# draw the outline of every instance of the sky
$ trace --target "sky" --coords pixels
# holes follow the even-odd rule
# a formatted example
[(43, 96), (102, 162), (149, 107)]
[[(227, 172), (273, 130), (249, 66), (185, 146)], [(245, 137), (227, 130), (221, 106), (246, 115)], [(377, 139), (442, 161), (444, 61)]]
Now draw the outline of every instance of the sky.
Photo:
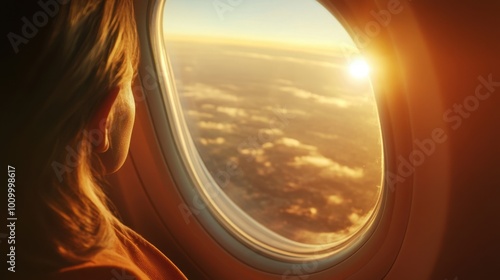
[(164, 17), (164, 31), (167, 36), (183, 36), (241, 38), (247, 38), (262, 41), (289, 42), (293, 43), (324, 46), (332, 46), (345, 45), (354, 46), (353, 41), (342, 26), (329, 11), (315, 0), (167, 0), (165, 4)]

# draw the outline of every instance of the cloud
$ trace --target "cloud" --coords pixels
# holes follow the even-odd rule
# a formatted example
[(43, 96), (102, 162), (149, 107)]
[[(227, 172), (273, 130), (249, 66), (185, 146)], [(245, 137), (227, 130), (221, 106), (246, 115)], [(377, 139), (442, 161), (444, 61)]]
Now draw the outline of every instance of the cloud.
[(320, 174), (320, 176), (327, 178), (334, 177), (347, 177), (355, 179), (362, 178), (364, 175), (364, 170), (361, 168), (351, 168), (347, 166), (345, 166), (333, 161), (331, 161), (331, 162)]
[(270, 149), (274, 147), (274, 144), (270, 142), (265, 142), (267, 143), (262, 144), (262, 148), (266, 149)]
[(220, 137), (216, 137), (218, 138), (209, 139), (211, 138), (202, 138), (200, 139), (200, 143), (205, 146), (210, 145), (221, 145), (225, 143), (226, 142), (224, 138)]
[(198, 124), (199, 128), (203, 129), (218, 130), (225, 132), (232, 132), (234, 129), (234, 125), (232, 124), (225, 123), (221, 123), (206, 121), (199, 121)]
[(253, 121), (256, 121), (264, 123), (270, 123), (270, 119), (268, 117), (264, 116), (255, 115), (251, 115), (250, 119)]
[(338, 195), (329, 195), (327, 198), (327, 202), (330, 204), (337, 204), (335, 205), (342, 204), (344, 202), (344, 198), (342, 196)]
[(310, 65), (330, 68), (345, 69), (347, 66), (344, 64), (325, 61), (320, 60), (306, 59), (302, 59), (297, 57), (289, 56), (269, 55), (258, 53), (253, 52), (235, 51), (228, 51), (224, 53), (226, 55), (250, 58), (254, 59), (258, 59), (272, 61), (288, 62), (306, 65)]
[(275, 128), (271, 128), (269, 129), (261, 129), (259, 130), (259, 134), (262, 133), (262, 134), (266, 134), (272, 136), (280, 136), (284, 134), (284, 132), (280, 129)]
[(357, 213), (353, 212), (354, 213), (351, 213), (348, 217), (351, 222), (351, 223), (355, 224), (359, 221), (361, 217)]
[(319, 155), (307, 155), (309, 156), (305, 156), (295, 157), (295, 164), (299, 166), (304, 165), (313, 165), (319, 167), (328, 167), (333, 164), (336, 164), (333, 161), (323, 156)]
[(290, 80), (286, 79), (275, 79), (275, 82), (278, 84), (284, 85), (288, 85), (289, 86), (293, 84), (294, 83)]
[(218, 88), (206, 84), (200, 83), (196, 83), (191, 85), (187, 85), (183, 87), (181, 92), (183, 96), (187, 97), (191, 97), (200, 100), (211, 99), (215, 99), (219, 101), (227, 101), (236, 102), (240, 99), (233, 94), (231, 94)]
[(329, 133), (315, 132), (310, 132), (311, 134), (316, 136), (320, 138), (331, 140), (337, 139), (340, 137), (337, 135)]
[(314, 146), (301, 143), (300, 141), (293, 138), (285, 137), (283, 137), (274, 142), (277, 144), (280, 144), (289, 147), (297, 148), (312, 151), (316, 151), (318, 148)]
[[(263, 164), (263, 167), (259, 167), (257, 171), (258, 171), (259, 175), (264, 175), (262, 174), (273, 170), (267, 168), (271, 167), (270, 162), (268, 157), (265, 153), (264, 149), (262, 148), (241, 148), (237, 150), (240, 154), (253, 158), (254, 161), (258, 163)], [(265, 172), (263, 171), (267, 169), (267, 171)], [(261, 171), (259, 171), (260, 168)]]
[(346, 177), (356, 179), (364, 176), (364, 172), (362, 168), (352, 168), (340, 164), (318, 153), (318, 148), (315, 146), (304, 144), (296, 139), (287, 137), (283, 137), (275, 141), (275, 144), (279, 144), (287, 147), (307, 150), (310, 154), (302, 156), (295, 156), (293, 160), (289, 165), (297, 167), (306, 166), (313, 166), (321, 169), (319, 175), (325, 178), (340, 177)]
[(216, 108), (216, 111), (222, 113), (226, 114), (232, 117), (247, 117), (248, 115), (244, 110), (240, 108), (228, 107), (227, 107), (220, 106)]
[(282, 210), (284, 212), (291, 215), (309, 218), (316, 216), (318, 212), (317, 208), (313, 207), (304, 207), (301, 205), (295, 204), (293, 204)]
[(314, 153), (306, 156), (298, 156), (294, 157), (294, 161), (290, 165), (298, 167), (305, 166), (314, 166), (321, 169), (320, 176), (326, 178), (346, 177), (355, 179), (360, 178), (364, 176), (364, 172), (362, 168), (351, 168), (347, 166), (342, 165), (318, 153)]
[(216, 108), (216, 106), (212, 104), (208, 104), (206, 103), (202, 105), (201, 108), (207, 110), (212, 110)]
[(213, 114), (202, 112), (194, 110), (189, 110), (188, 109), (187, 114), (192, 117), (205, 118), (212, 118), (214, 117)]
[(233, 84), (223, 84), (221, 85), (220, 86), (220, 87), (230, 90), (235, 91), (240, 89), (241, 88)]
[[(357, 213), (353, 212), (346, 217), (352, 224), (346, 228), (333, 232), (320, 232), (312, 231), (302, 228), (297, 228), (294, 232), (294, 240), (305, 243), (311, 244), (315, 244), (332, 245), (341, 242), (350, 237), (357, 232), (367, 223), (373, 212), (373, 210), (366, 214), (361, 216)], [(309, 213), (313, 214), (314, 210)], [(300, 209), (303, 211), (308, 209)]]
[(264, 150), (260, 148), (255, 149), (249, 148), (241, 148), (243, 149), (238, 149), (238, 150), (241, 154), (246, 155), (259, 156), (264, 155)]
[(278, 89), (284, 92), (292, 93), (294, 96), (302, 99), (311, 100), (321, 104), (329, 104), (334, 105), (340, 108), (348, 108), (351, 104), (350, 102), (344, 99), (336, 97), (331, 97), (319, 95), (302, 89), (290, 86), (279, 86)]

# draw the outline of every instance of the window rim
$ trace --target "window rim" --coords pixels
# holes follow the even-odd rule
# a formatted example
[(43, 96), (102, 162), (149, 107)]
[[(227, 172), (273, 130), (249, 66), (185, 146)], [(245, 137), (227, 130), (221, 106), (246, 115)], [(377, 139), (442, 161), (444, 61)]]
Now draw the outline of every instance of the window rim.
[[(162, 36), (163, 32), (163, 26), (162, 22), (164, 5), (167, 0), (156, 0), (153, 4), (149, 38), (152, 42), (151, 46), (157, 73), (167, 73), (165, 77), (161, 77), (158, 81), (160, 85), (162, 104), (167, 114), (170, 133), (169, 137), (173, 138), (176, 148), (176, 163), (181, 165), (176, 167), (182, 170), (189, 177), (176, 180), (178, 189), (187, 204), (196, 209), (201, 210), (195, 217), (202, 226), (223, 248), (243, 261), (265, 271), (279, 273), (283, 272), (284, 267), (298, 263), (314, 263), (317, 267), (314, 271), (321, 271), (345, 260), (356, 252), (368, 242), (378, 227), (380, 221), (385, 215), (387, 201), (392, 200), (393, 195), (386, 186), (387, 154), (387, 144), (382, 122), (380, 104), (376, 104), (381, 129), (383, 173), (379, 198), (370, 219), (351, 237), (349, 241), (325, 252), (317, 249), (323, 245), (310, 245), (316, 247), (305, 254), (285, 255), (274, 252), (261, 251), (234, 233), (230, 232), (212, 209), (211, 204), (196, 199), (204, 192), (193, 192), (201, 187), (193, 180), (200, 175), (193, 171), (192, 162), (186, 162), (187, 158), (183, 156), (192, 152), (198, 153), (194, 150), (178, 144), (181, 143), (192, 143), (192, 141), (186, 141), (186, 135), (180, 135), (174, 129), (177, 125), (172, 125), (172, 121), (184, 121), (181, 106), (177, 99), (177, 106), (171, 106), (167, 99), (171, 98), (178, 99), (172, 74), (172, 70), (169, 63), (166, 49), (162, 48), (163, 42)], [(333, 7), (322, 6), (339, 21), (347, 32), (352, 36), (352, 32), (345, 20)], [(259, 261), (245, 259), (241, 256), (251, 252), (256, 253), (256, 248)], [(171, 157), (166, 150), (162, 150), (165, 158)], [(214, 181), (208, 173), (210, 179), (204, 181)], [(184, 129), (188, 130), (185, 122)], [(261, 225), (266, 231), (270, 230)], [(222, 190), (220, 193), (225, 196)]]

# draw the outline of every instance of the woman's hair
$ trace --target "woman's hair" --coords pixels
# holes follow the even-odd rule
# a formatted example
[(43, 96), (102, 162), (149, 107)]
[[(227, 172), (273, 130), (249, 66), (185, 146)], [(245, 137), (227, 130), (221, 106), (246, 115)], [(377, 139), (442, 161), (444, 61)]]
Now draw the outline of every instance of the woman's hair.
[[(95, 131), (88, 131), (88, 126), (99, 106), (113, 89), (120, 88), (133, 77), (138, 61), (138, 42), (132, 0), (73, 0), (69, 1), (52, 1), (54, 6), (47, 25), (38, 28), (38, 33), (28, 42), (19, 46), (19, 52), (6, 63), (7, 71), (12, 71), (2, 87), (7, 93), (9, 122), (6, 127), (9, 132), (7, 159), (16, 169), (16, 192), (18, 220), (16, 224), (18, 238), (17, 257), (41, 269), (52, 269), (88, 260), (99, 252), (113, 244), (116, 228), (122, 227), (109, 209), (102, 188), (103, 182), (102, 177), (104, 170), (92, 148), (92, 142), (101, 141), (104, 137)], [(23, 22), (19, 21), (20, 29)]]

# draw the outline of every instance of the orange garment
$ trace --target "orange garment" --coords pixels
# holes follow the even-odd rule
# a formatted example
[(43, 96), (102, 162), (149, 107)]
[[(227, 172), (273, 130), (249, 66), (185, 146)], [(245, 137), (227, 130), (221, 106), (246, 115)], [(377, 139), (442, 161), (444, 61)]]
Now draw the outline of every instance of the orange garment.
[(62, 269), (45, 277), (37, 277), (37, 279), (64, 280), (147, 280), (168, 280), (187, 279), (177, 267), (164, 255), (154, 246), (132, 230), (128, 229), (125, 235), (117, 230), (118, 242), (113, 250), (106, 250), (99, 253), (89, 262)]

